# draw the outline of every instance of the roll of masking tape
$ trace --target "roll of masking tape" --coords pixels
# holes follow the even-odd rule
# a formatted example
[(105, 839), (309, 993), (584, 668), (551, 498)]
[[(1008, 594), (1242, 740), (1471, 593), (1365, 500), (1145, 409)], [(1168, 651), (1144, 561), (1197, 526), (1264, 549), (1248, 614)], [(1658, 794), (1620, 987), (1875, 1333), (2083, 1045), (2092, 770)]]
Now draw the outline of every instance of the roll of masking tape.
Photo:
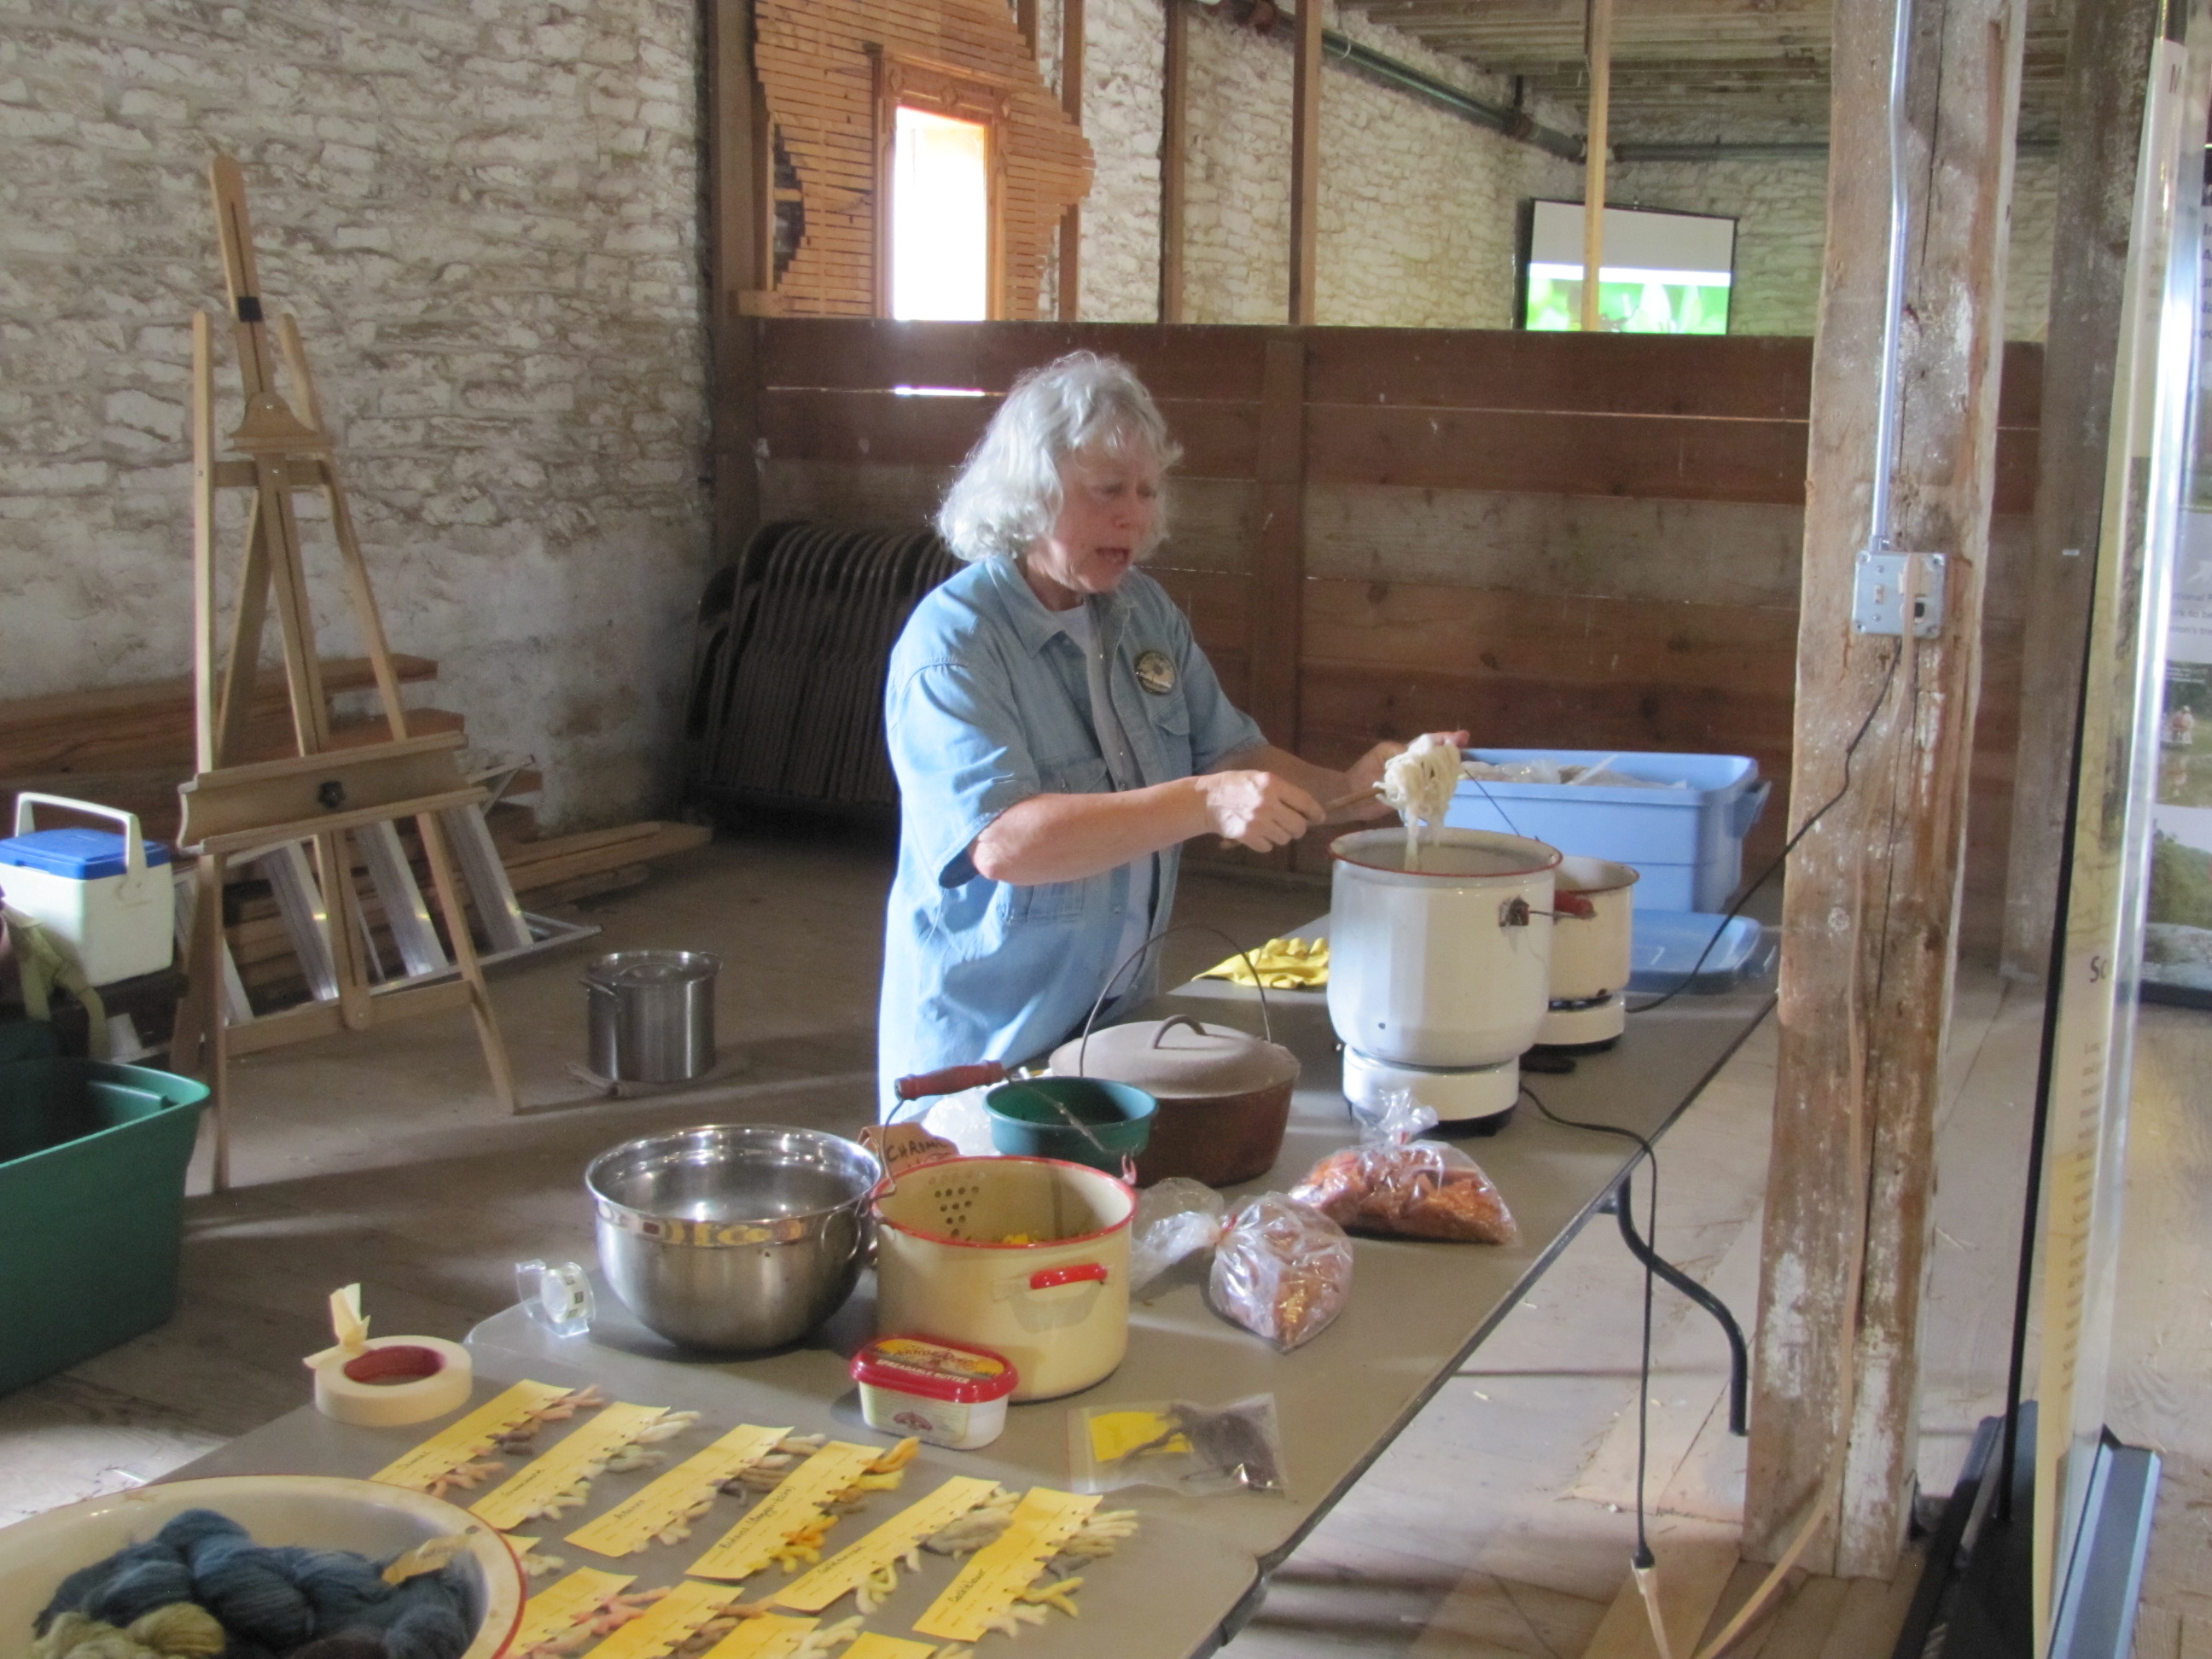
[(350, 1352), (341, 1348), (326, 1351), (308, 1361), (314, 1372), (314, 1401), (319, 1410), (338, 1422), (368, 1427), (401, 1426), (422, 1422), (458, 1409), (469, 1401), (472, 1385), (472, 1364), (467, 1351), (452, 1342), (424, 1335), (368, 1338), (364, 1346)]

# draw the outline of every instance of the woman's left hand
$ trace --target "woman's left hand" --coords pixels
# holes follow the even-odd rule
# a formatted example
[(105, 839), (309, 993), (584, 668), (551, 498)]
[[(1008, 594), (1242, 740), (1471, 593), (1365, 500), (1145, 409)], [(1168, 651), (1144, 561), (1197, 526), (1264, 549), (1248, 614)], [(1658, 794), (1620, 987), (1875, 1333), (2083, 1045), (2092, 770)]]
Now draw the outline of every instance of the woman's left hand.
[[(1374, 746), (1346, 771), (1345, 793), (1371, 791), (1381, 783), (1386, 764), (1392, 758), (1406, 750), (1409, 744), (1386, 740)], [(1346, 810), (1346, 816), (1353, 819), (1373, 820), (1394, 816), (1393, 809), (1377, 799), (1366, 799)], [(1428, 734), (1458, 749), (1465, 749), (1470, 742), (1470, 733), (1463, 730)]]

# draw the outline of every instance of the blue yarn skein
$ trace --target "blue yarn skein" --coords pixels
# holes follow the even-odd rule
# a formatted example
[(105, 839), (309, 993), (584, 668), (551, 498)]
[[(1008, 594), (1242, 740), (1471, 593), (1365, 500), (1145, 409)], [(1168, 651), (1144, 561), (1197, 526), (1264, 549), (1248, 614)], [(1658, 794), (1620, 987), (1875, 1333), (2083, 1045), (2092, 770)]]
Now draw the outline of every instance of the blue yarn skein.
[(283, 1652), (304, 1644), (314, 1634), (314, 1613), (305, 1595), (278, 1567), (270, 1551), (246, 1539), (218, 1534), (191, 1544), (183, 1551), (191, 1572), (195, 1600), (211, 1612), (233, 1637)]
[(93, 1619), (118, 1627), (127, 1626), (141, 1616), (157, 1608), (193, 1599), (193, 1577), (183, 1562), (173, 1553), (165, 1559), (150, 1556), (118, 1572), (86, 1598), (82, 1611)]
[(379, 1565), (351, 1553), (288, 1545), (271, 1550), (276, 1569), (296, 1585), (311, 1607), (318, 1635), (331, 1635), (353, 1625), (386, 1622), (374, 1619), (372, 1611), (390, 1600), (395, 1589), (382, 1580)]
[(215, 1615), (230, 1640), (224, 1659), (290, 1659), (308, 1644), (333, 1647), (314, 1659), (371, 1659), (372, 1650), (387, 1659), (460, 1659), (470, 1641), (476, 1613), (472, 1591), (455, 1567), (416, 1576), (394, 1587), (381, 1578), (382, 1564), (348, 1551), (256, 1545), (244, 1526), (215, 1511), (192, 1509), (173, 1516), (150, 1541), (132, 1546), (66, 1577), (34, 1625), (40, 1635), (62, 1612), (76, 1612), (119, 1628), (156, 1607), (191, 1600)]
[(225, 1537), (245, 1542), (252, 1541), (247, 1529), (239, 1522), (216, 1511), (205, 1509), (185, 1510), (171, 1517), (155, 1535), (155, 1541), (179, 1553), (181, 1559), (195, 1547), (216, 1538)]
[(129, 1546), (101, 1561), (81, 1568), (65, 1577), (45, 1607), (34, 1620), (34, 1633), (42, 1637), (53, 1619), (64, 1612), (88, 1612), (88, 1602), (113, 1579), (146, 1563), (166, 1563), (182, 1570), (181, 1559), (171, 1547), (155, 1540)]
[(451, 1603), (420, 1598), (404, 1610), (385, 1632), (385, 1645), (389, 1659), (457, 1659), (468, 1645), (469, 1631)]

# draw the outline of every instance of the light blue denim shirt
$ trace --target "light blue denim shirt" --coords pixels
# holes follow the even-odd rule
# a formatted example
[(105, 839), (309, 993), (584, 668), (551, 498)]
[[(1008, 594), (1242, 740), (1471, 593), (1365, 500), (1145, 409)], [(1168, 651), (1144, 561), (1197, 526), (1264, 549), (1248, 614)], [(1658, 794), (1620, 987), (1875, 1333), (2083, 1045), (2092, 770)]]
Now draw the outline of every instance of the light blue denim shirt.
[[(1113, 787), (1092, 720), (1085, 658), (1007, 557), (975, 562), (935, 589), (916, 608), (890, 656), (885, 707), (890, 751), (902, 793), (902, 846), (888, 913), (878, 1045), (884, 1116), (891, 1116), (896, 1078), (990, 1059), (1014, 1064), (1038, 1056), (1077, 1031), (1112, 970), (1128, 901), (1127, 866), (1067, 883), (1020, 886), (987, 880), (973, 866), (973, 842), (1001, 812), (1034, 794), (1108, 793)], [(1266, 741), (1258, 726), (1229, 702), (1183, 616), (1157, 582), (1138, 570), (1114, 592), (1087, 600), (1109, 667), (1109, 688), (1146, 787), (1194, 775)], [(1179, 848), (1159, 854), (1153, 915), (1163, 926), (1172, 911)], [(1109, 1006), (1109, 1015), (1149, 997), (1154, 981), (1148, 971)]]

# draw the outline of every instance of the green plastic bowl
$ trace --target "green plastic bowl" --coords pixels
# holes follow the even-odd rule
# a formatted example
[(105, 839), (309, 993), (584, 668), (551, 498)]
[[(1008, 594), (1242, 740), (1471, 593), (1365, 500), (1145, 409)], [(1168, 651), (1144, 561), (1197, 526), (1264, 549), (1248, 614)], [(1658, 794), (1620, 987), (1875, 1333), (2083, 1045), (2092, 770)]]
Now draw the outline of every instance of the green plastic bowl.
[(1127, 1085), (1089, 1079), (1054, 1077), (1027, 1079), (1000, 1085), (984, 1097), (994, 1147), (1002, 1154), (1044, 1158), (1079, 1164), (1112, 1174), (1119, 1174), (1124, 1158), (1133, 1158), (1146, 1150), (1158, 1102), (1151, 1093)]

